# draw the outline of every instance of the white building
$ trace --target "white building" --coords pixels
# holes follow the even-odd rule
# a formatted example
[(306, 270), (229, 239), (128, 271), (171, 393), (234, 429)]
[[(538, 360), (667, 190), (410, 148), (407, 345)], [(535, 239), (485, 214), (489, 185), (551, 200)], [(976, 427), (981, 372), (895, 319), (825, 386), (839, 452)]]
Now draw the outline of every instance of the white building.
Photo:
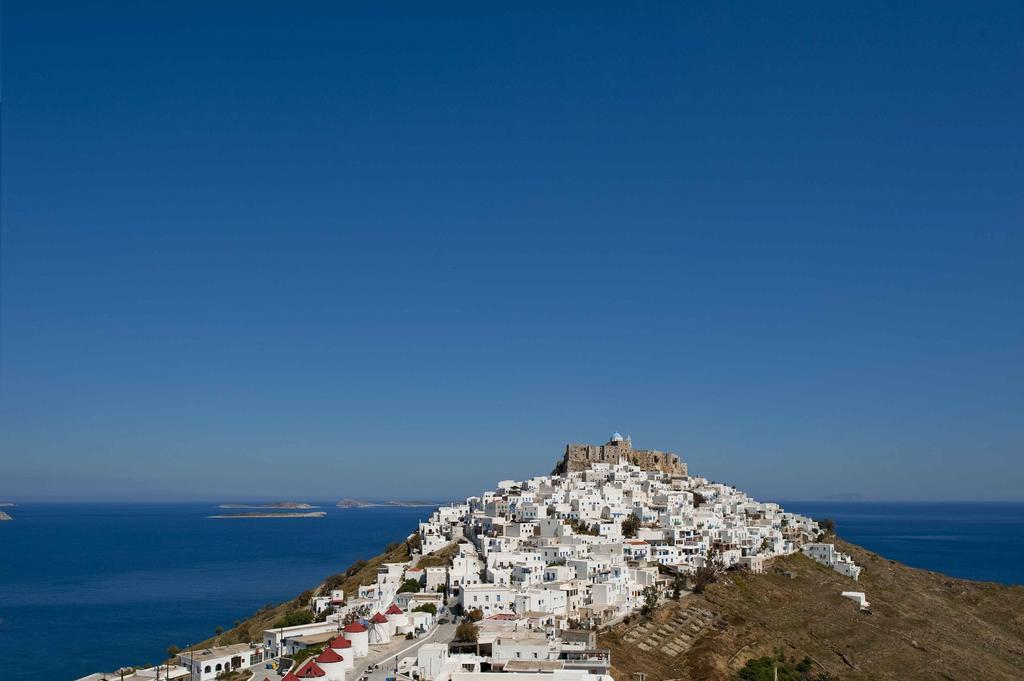
[[(330, 621), (328, 622), (316, 623), (264, 630), (263, 635), (263, 644), (268, 656), (275, 657), (291, 653), (298, 649), (294, 644), (305, 637), (327, 634), (335, 634), (339, 631), (337, 622)], [(289, 641), (293, 642), (293, 645), (289, 646)]]
[(803, 553), (818, 562), (827, 566), (840, 573), (857, 581), (862, 568), (856, 565), (848, 554), (837, 551), (833, 543), (809, 543), (802, 547)]
[(257, 664), (263, 660), (263, 648), (249, 644), (235, 644), (226, 646), (196, 650), (182, 651), (179, 655), (180, 665), (194, 675), (197, 681), (209, 681), (226, 672)]
[(471, 610), (478, 609), (486, 616), (498, 613), (508, 613), (513, 611), (515, 600), (515, 591), (508, 587), (490, 584), (465, 585), (460, 591), (459, 598), (459, 606), (466, 612)]

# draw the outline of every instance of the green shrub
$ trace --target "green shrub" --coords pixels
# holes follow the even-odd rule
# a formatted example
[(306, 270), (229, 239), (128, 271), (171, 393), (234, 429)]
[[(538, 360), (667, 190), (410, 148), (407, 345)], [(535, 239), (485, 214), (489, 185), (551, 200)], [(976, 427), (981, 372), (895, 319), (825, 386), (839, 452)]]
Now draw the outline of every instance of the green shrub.
[(280, 628), (300, 625), (314, 623), (314, 614), (309, 609), (300, 609), (291, 611), (274, 623), (273, 628)]
[(776, 677), (780, 681), (835, 681), (834, 677), (824, 672), (816, 674), (811, 673), (813, 662), (808, 656), (798, 663), (787, 662), (782, 655), (774, 657), (763, 657), (749, 660), (743, 668), (737, 674), (738, 681), (775, 681)]
[(327, 644), (323, 643), (307, 647), (300, 650), (289, 656), (290, 658), (294, 660), (294, 669), (296, 669), (307, 659), (319, 655), (325, 648)]
[(418, 579), (405, 579), (398, 590), (398, 593), (403, 593), (408, 592), (415, 593), (420, 591), (420, 583)]

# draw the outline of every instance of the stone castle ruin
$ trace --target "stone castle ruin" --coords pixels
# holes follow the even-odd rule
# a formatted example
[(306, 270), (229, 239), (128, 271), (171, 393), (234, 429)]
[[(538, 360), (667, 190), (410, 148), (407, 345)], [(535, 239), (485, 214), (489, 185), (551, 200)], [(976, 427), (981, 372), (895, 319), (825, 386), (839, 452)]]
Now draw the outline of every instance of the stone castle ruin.
[(568, 444), (563, 458), (554, 469), (553, 474), (563, 474), (568, 472), (584, 470), (595, 463), (630, 463), (647, 470), (658, 470), (673, 476), (687, 476), (687, 466), (676, 454), (653, 450), (641, 450), (633, 449), (630, 437), (623, 438), (619, 433), (614, 433), (608, 443), (601, 445), (579, 444)]

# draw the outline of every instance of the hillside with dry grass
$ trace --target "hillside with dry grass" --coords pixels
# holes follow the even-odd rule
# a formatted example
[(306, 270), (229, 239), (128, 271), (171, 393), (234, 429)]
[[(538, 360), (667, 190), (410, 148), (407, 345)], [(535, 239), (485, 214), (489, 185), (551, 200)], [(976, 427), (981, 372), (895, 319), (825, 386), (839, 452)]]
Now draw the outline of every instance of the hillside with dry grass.
[[(334, 588), (342, 588), (347, 596), (357, 593), (358, 587), (373, 584), (376, 580), (378, 568), (384, 563), (409, 561), (415, 540), (412, 536), (409, 540), (388, 545), (382, 553), (367, 560), (358, 560), (342, 572), (328, 577), (321, 584), (289, 601), (275, 605), (266, 606), (221, 634), (198, 644), (198, 648), (259, 640), (264, 630), (272, 628), (290, 614), (308, 610), (311, 597), (318, 593), (325, 593)], [(435, 553), (422, 556), (417, 563), (421, 566), (446, 565), (457, 547), (453, 544)]]
[[(848, 543), (836, 541), (864, 570), (857, 583), (799, 554), (774, 560), (762, 576), (732, 571), (703, 591), (660, 606), (649, 619), (634, 617), (600, 636), (601, 645), (612, 649), (613, 675), (620, 680), (632, 679), (634, 672), (646, 672), (648, 681), (670, 679), (709, 681), (734, 680), (748, 659), (781, 655), (790, 660), (810, 659), (815, 672), (850, 681), (1019, 680), (1024, 678), (1024, 586), (1009, 586), (956, 579), (932, 572), (910, 568)], [(871, 614), (861, 613), (854, 602), (840, 596), (840, 591), (864, 591), (871, 604)]]

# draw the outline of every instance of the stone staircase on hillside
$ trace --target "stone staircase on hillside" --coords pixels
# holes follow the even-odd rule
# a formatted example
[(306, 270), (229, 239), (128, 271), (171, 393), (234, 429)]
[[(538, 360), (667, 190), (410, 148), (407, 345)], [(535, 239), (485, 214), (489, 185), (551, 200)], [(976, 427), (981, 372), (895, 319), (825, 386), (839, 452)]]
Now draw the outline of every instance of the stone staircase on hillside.
[(674, 657), (682, 654), (688, 650), (698, 638), (711, 628), (725, 630), (726, 621), (705, 609), (692, 606), (677, 610), (667, 621), (660, 623), (650, 620), (629, 628), (622, 636), (623, 640), (646, 652), (657, 652)]

